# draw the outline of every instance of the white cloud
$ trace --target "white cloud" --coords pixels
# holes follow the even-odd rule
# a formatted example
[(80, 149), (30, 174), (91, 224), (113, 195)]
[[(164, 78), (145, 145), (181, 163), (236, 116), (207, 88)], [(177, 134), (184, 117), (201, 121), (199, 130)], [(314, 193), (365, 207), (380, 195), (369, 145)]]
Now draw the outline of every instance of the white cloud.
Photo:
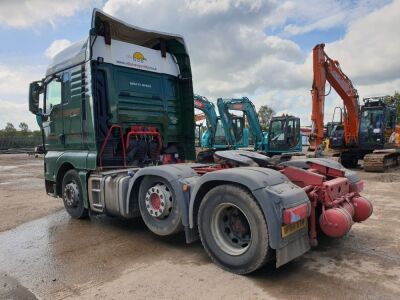
[(6, 98), (15, 97), (19, 99), (23, 96), (27, 95), (30, 82), (41, 79), (43, 76), (45, 67), (43, 66), (23, 65), (25, 66), (12, 66), (0, 65), (0, 98)]
[(45, 56), (51, 59), (58, 53), (62, 50), (71, 45), (71, 41), (64, 39), (60, 39), (52, 42), (52, 43), (45, 51)]
[(3, 128), (7, 122), (11, 122), (16, 126), (22, 121), (27, 123), (31, 129), (37, 129), (38, 127), (36, 123), (35, 118), (28, 110), (28, 97), (29, 83), (35, 80), (39, 80), (43, 77), (45, 66), (15, 66), (9, 67), (4, 65), (0, 65), (0, 128)]
[[(230, 95), (236, 93), (246, 93), (258, 88), (285, 87), (299, 84), (298, 78), (290, 82), (291, 74), (290, 69), (297, 69), (297, 65), (302, 63), (304, 58), (298, 45), (289, 40), (274, 36), (267, 36), (264, 31), (265, 23), (269, 16), (273, 15), (277, 5), (275, 1), (230, 0), (218, 1), (182, 1), (174, 0), (161, 2), (152, 0), (142, 3), (135, 0), (109, 0), (104, 7), (105, 11), (130, 22), (135, 19), (135, 24), (147, 28), (151, 28), (183, 34), (186, 39), (191, 57), (195, 89), (199, 92), (211, 96)], [(270, 77), (271, 72), (270, 67), (274, 70), (282, 69), (280, 73)], [(156, 11), (157, 17), (152, 17)]]
[[(183, 1), (173, 0), (166, 2), (150, 0), (144, 2), (133, 0), (108, 0), (104, 7), (107, 12), (139, 26), (182, 34), (187, 42), (191, 57), (195, 91), (212, 99), (219, 97), (249, 96), (258, 107), (266, 103), (279, 112), (286, 111), (299, 115), (306, 124), (310, 124), (312, 69), (311, 52), (304, 55), (297, 44), (290, 40), (290, 36), (296, 35), (316, 30), (324, 30), (339, 26), (346, 27), (346, 32), (342, 40), (328, 44), (325, 49), (329, 55), (339, 60), (344, 70), (354, 82), (362, 97), (371, 94), (392, 94), (399, 79), (400, 36), (396, 32), (400, 26), (397, 14), (400, 9), (398, 0), (382, 8), (382, 1), (358, 1), (354, 2), (309, 0), (305, 1), (229, 1)], [(335, 106), (342, 103), (336, 93), (327, 98), (326, 111), (326, 120), (330, 119)], [(278, 32), (277, 28), (283, 28), (283, 36), (270, 35), (265, 32)], [(158, 17), (152, 17), (156, 11)]]
[[(257, 107), (267, 103), (278, 112), (289, 112), (301, 117), (303, 124), (310, 124), (312, 66), (311, 53), (303, 53), (298, 44), (290, 40), (291, 36), (309, 31), (332, 28), (339, 25), (346, 26), (346, 33), (341, 40), (327, 44), (326, 51), (331, 57), (339, 60), (344, 71), (353, 81), (361, 97), (383, 94), (391, 94), (399, 87), (400, 81), (400, 35), (396, 32), (400, 25), (396, 12), (400, 11), (400, 1), (396, 1), (382, 8), (377, 9), (378, 2), (364, 1), (354, 2), (322, 1), (312, 0), (305, 6), (303, 1), (201, 0), (172, 0), (166, 1), (146, 0), (108, 0), (104, 6), (105, 11), (135, 25), (146, 28), (182, 34), (187, 42), (191, 59), (195, 91), (212, 99), (219, 97), (247, 96), (254, 101)], [(11, 67), (0, 66), (0, 107), (10, 107), (14, 102), (24, 105), (27, 101), (27, 92), (29, 81), (40, 78), (44, 73), (44, 67)], [(68, 16), (70, 10), (89, 2), (85, 0), (78, 1), (72, 0), (60, 5), (72, 5), (64, 13), (54, 11), (49, 18), (37, 18), (35, 13), (21, 23), (17, 19), (5, 22), (4, 13), (4, 4), (15, 5), (10, 1), (0, 2), (0, 24), (17, 27), (22, 27), (47, 22), (53, 23), (63, 16)], [(326, 99), (326, 121), (330, 120), (330, 116), (334, 106), (342, 103), (334, 93)], [(48, 49), (47, 56), (52, 57), (55, 52), (68, 44), (68, 40), (56, 40)], [(278, 27), (284, 30), (285, 35), (281, 36), (267, 34)], [(0, 113), (0, 126), (5, 122), (5, 118), (10, 111), (6, 109), (7, 114)], [(28, 1), (15, 2), (24, 4), (19, 7), (22, 11), (26, 8)], [(31, 117), (26, 108), (21, 106), (24, 110), (27, 119)], [(47, 0), (38, 2), (40, 8)], [(50, 6), (43, 10), (50, 10)]]
[(352, 79), (356, 85), (374, 85), (394, 80), (400, 78), (400, 36), (397, 31), (400, 27), (400, 19), (397, 14), (400, 10), (400, 1), (397, 0), (392, 3), (370, 14), (351, 23), (348, 28), (346, 36), (341, 40), (326, 45), (326, 51), (330, 54), (332, 58), (337, 58), (340, 62), (343, 69)]
[(286, 36), (290, 36), (302, 34), (316, 30), (325, 30), (340, 26), (344, 27), (353, 21), (368, 14), (374, 10), (390, 2), (389, 0), (361, 1), (343, 1), (327, 0), (323, 1), (317, 0), (298, 0), (296, 1), (285, 1), (280, 3), (281, 9), (279, 10), (284, 11), (284, 17), (282, 17), (280, 25), (284, 25), (283, 31)]
[(28, 111), (28, 100), (26, 99), (25, 103), (21, 103), (0, 99), (0, 129), (3, 129), (8, 122), (12, 123), (16, 129), (21, 122), (26, 122), (31, 130), (37, 130), (38, 126), (34, 115)]
[(5, 26), (19, 28), (28, 28), (36, 25), (51, 24), (52, 26), (63, 18), (73, 16), (77, 11), (88, 8), (92, 5), (101, 3), (99, 0), (70, 0), (66, 1), (62, 0), (2, 0), (0, 3), (0, 26)]

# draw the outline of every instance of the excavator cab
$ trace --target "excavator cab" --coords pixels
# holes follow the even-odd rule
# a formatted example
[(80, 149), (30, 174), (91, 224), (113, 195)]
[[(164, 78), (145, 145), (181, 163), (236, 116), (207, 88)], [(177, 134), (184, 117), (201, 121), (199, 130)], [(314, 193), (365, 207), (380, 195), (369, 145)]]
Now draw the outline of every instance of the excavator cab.
[[(332, 117), (332, 121), (327, 123), (326, 127), (326, 131), (324, 131), (324, 142), (330, 146), (326, 148), (336, 149), (345, 147), (344, 126), (343, 121), (343, 117), (345, 110), (345, 108), (339, 107), (335, 107), (334, 112)], [(340, 112), (338, 113), (340, 120), (341, 121), (334, 121), (337, 112)], [(326, 149), (325, 146), (324, 149)]]
[(246, 145), (247, 142), (244, 139), (244, 135), (247, 135), (246, 136), (245, 139), (249, 140), (248, 139), (248, 133), (246, 134), (245, 132), (249, 130), (245, 130), (245, 117), (243, 116), (239, 116), (233, 115), (232, 118), (232, 128), (236, 141), (242, 141), (242, 145)]
[(372, 98), (368, 98), (364, 99), (364, 104), (361, 108), (359, 136), (359, 142), (360, 148), (367, 150), (382, 149), (389, 143), (390, 137), (395, 130), (396, 120), (396, 108), (389, 104), (385, 103), (383, 97), (376, 97)]
[(329, 147), (333, 149), (341, 149), (345, 147), (345, 138), (344, 136), (345, 132), (343, 123), (339, 123), (335, 124), (328, 124), (332, 126), (330, 130), (328, 130), (329, 142)]
[(227, 141), (225, 135), (224, 129), (223, 129), (221, 120), (218, 116), (217, 120), (217, 124), (215, 132), (214, 141), (214, 145), (209, 146), (208, 148), (213, 148), (211, 147), (218, 148), (226, 148), (227, 146)]
[(272, 118), (270, 125), (268, 136), (268, 153), (274, 153), (296, 152), (302, 150), (302, 144), (300, 136), (300, 119), (297, 117), (285, 115), (284, 116), (276, 117)]

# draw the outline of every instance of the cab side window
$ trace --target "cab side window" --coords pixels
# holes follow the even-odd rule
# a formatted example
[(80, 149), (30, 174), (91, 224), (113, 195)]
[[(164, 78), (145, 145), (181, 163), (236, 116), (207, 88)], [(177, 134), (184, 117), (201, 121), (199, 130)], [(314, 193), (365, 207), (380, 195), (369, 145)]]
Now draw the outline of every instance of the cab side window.
[(61, 104), (62, 98), (62, 88), (61, 90), (62, 85), (60, 81), (56, 78), (47, 84), (46, 91), (46, 108), (45, 113), (48, 114), (50, 113), (54, 106)]
[(70, 100), (71, 96), (71, 86), (70, 88), (71, 80), (71, 76), (70, 71), (65, 71), (62, 76), (62, 96), (62, 102), (63, 104), (67, 104)]

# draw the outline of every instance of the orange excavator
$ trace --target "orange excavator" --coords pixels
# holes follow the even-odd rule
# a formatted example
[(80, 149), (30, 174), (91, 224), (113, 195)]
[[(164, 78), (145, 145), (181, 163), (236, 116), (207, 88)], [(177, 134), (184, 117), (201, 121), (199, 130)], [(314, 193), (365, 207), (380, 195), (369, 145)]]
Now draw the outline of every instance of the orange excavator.
[(340, 156), (341, 162), (345, 167), (352, 167), (357, 165), (359, 159), (364, 159), (364, 171), (383, 171), (388, 168), (399, 164), (400, 152), (390, 137), (395, 133), (397, 108), (393, 103), (388, 103), (388, 97), (377, 97), (364, 99), (364, 105), (359, 106), (359, 96), (350, 79), (341, 69), (338, 61), (331, 59), (324, 50), (325, 44), (317, 44), (313, 50), (313, 68), (312, 101), (312, 130), (310, 136), (310, 145), (309, 149), (317, 157), (322, 155), (322, 146), (324, 138), (324, 106), (326, 94), (325, 87), (328, 81), (330, 85), (330, 89), (334, 89), (342, 99), (344, 106), (342, 110), (342, 122), (336, 125), (334, 129), (329, 133), (330, 147), (336, 150), (336, 154)]
[(317, 44), (313, 50), (313, 81), (311, 93), (312, 93), (312, 131), (310, 135), (310, 151), (314, 151), (318, 157), (322, 151), (322, 145), (324, 138), (324, 106), (326, 94), (325, 88), (327, 80), (330, 84), (330, 89), (333, 88), (343, 100), (344, 108), (342, 112), (343, 116), (344, 140), (344, 146), (349, 147), (353, 147), (357, 146), (358, 142), (359, 114), (359, 96), (350, 79), (343, 72), (340, 67), (339, 62), (330, 58), (324, 51), (324, 44)]

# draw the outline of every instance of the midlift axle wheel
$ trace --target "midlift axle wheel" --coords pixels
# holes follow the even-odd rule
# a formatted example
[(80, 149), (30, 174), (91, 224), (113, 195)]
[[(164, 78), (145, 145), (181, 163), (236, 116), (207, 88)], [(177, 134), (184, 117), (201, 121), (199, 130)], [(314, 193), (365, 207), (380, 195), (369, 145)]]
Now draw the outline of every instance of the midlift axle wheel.
[(146, 194), (145, 200), (146, 208), (148, 212), (152, 217), (156, 218), (163, 219), (168, 217), (172, 209), (172, 193), (165, 184), (159, 183), (154, 186), (149, 188)]
[(64, 206), (68, 213), (72, 218), (79, 219), (87, 218), (89, 214), (88, 215), (88, 210), (84, 206), (82, 195), (82, 188), (78, 172), (75, 170), (70, 170), (65, 173), (63, 178), (62, 185), (62, 195)]
[(250, 273), (260, 268), (270, 260), (271, 255), (267, 225), (263, 213), (251, 194), (242, 188), (232, 185), (221, 185), (210, 190), (206, 195), (200, 205), (198, 216), (198, 225), (201, 241), (206, 251), (213, 261), (223, 268), (231, 272), (239, 274), (245, 274)]
[(154, 233), (161, 236), (167, 236), (178, 232), (182, 229), (181, 214), (181, 209), (178, 202), (176, 200), (173, 190), (167, 181), (160, 177), (154, 176), (146, 176), (141, 183), (139, 191), (139, 209), (144, 222), (149, 229)]

